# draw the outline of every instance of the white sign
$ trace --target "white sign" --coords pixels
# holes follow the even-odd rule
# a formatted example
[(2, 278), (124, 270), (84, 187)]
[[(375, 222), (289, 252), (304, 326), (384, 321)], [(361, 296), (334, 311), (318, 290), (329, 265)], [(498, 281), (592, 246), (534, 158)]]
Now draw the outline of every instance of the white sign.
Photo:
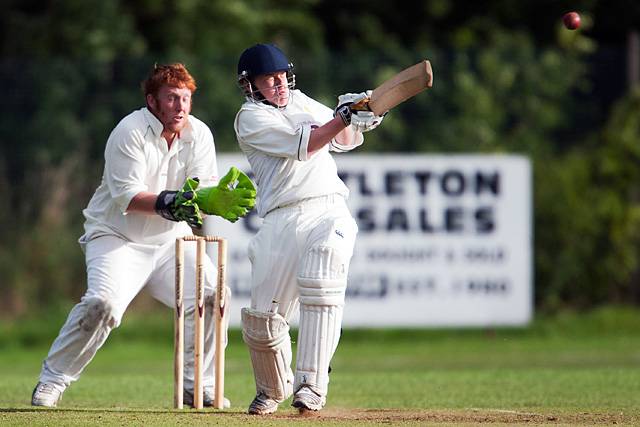
[[(520, 156), (454, 155), (371, 155), (350, 153), (335, 156), (341, 177), (350, 190), (349, 207), (360, 228), (350, 269), (344, 316), (344, 326), (380, 327), (473, 326), (522, 325), (532, 318), (532, 240), (531, 173), (528, 159)], [(231, 325), (240, 325), (240, 308), (249, 305), (251, 271), (247, 255), (247, 245), (262, 221), (254, 213), (232, 225), (217, 218), (207, 222), (207, 234), (217, 234), (229, 239), (228, 284), (233, 292)], [(249, 173), (250, 169), (243, 155), (220, 154), (218, 160), (221, 176), (232, 164)]]

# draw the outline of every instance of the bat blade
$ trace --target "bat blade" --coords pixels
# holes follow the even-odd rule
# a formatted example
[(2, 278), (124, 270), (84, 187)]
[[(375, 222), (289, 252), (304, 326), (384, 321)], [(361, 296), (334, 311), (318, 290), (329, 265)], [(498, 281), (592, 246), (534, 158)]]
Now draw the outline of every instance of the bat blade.
[(368, 103), (368, 108), (377, 115), (382, 115), (394, 107), (414, 96), (426, 89), (432, 87), (433, 81), (433, 75), (431, 65), (428, 60), (424, 60), (400, 72), (374, 89)]

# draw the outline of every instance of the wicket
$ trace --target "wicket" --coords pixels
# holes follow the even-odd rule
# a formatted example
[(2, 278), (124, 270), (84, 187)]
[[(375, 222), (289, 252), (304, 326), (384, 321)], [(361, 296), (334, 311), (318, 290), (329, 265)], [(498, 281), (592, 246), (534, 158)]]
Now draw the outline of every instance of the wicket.
[(224, 336), (226, 332), (224, 328), (226, 303), (225, 298), (227, 243), (225, 239), (217, 236), (197, 236), (191, 235), (176, 239), (175, 252), (175, 314), (174, 323), (175, 327), (174, 342), (174, 408), (183, 409), (184, 329), (184, 242), (196, 242), (196, 279), (195, 288), (196, 298), (194, 342), (194, 409), (203, 409), (203, 376), (204, 336), (204, 261), (206, 255), (206, 242), (217, 243), (218, 254), (217, 259), (218, 272), (214, 307), (215, 317), (215, 383), (214, 408), (223, 409), (224, 401)]

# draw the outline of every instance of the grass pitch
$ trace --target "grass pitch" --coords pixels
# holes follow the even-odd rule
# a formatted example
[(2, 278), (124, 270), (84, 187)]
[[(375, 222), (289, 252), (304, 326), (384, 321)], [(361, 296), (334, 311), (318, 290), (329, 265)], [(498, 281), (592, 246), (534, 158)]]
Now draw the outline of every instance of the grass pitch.
[(606, 308), (584, 315), (569, 314), (552, 318), (539, 318), (528, 328), (478, 330), (345, 330), (333, 364), (327, 408), (314, 417), (302, 418), (285, 402), (275, 415), (259, 418), (246, 415), (246, 409), (254, 394), (253, 378), (248, 353), (238, 330), (231, 330), (227, 354), (225, 395), (233, 402), (231, 410), (172, 410), (172, 316), (167, 310), (153, 315), (127, 317), (85, 371), (81, 379), (67, 390), (58, 409), (32, 408), (29, 404), (31, 391), (37, 380), (41, 362), (63, 319), (45, 322), (35, 320), (5, 325), (0, 330), (0, 425), (273, 425), (411, 425), (473, 425), (484, 423), (519, 425), (551, 424), (556, 425), (640, 425), (640, 310)]

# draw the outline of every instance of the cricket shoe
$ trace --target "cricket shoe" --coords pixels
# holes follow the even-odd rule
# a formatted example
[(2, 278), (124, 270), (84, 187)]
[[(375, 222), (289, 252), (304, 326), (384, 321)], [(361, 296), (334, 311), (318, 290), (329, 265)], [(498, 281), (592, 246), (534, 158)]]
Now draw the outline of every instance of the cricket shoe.
[(38, 382), (32, 393), (31, 406), (56, 407), (58, 403), (61, 399), (63, 391), (58, 388), (52, 384), (48, 383)]
[(278, 403), (276, 400), (272, 399), (263, 392), (258, 392), (258, 393), (250, 405), (248, 411), (249, 414), (256, 415), (265, 415), (275, 413), (278, 408)]
[[(183, 404), (191, 407), (195, 407), (194, 402), (194, 398), (193, 394), (190, 390), (184, 389), (183, 392)], [(206, 390), (203, 394), (203, 407), (214, 407), (214, 398)], [(231, 407), (230, 401), (224, 396), (223, 403), (223, 408), (227, 409)]]
[(312, 411), (317, 411), (323, 408), (326, 402), (326, 397), (321, 396), (313, 391), (312, 389), (307, 386), (302, 386), (295, 394), (292, 402), (292, 406), (296, 408), (301, 412)]

